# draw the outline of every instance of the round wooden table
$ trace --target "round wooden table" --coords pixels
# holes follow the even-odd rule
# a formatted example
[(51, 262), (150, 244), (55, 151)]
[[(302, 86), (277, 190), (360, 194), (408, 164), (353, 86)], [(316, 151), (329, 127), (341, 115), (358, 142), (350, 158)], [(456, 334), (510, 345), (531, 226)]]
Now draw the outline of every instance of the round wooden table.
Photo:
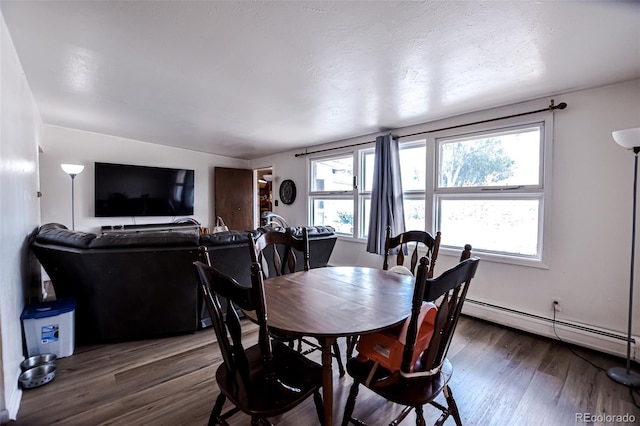
[[(267, 310), (267, 324), (270, 329), (294, 336), (307, 336), (316, 338), (322, 347), (323, 391), (325, 422), (328, 426), (333, 424), (333, 392), (331, 347), (338, 337), (356, 336), (373, 332), (394, 326), (410, 315), (414, 284), (414, 278), (378, 269), (359, 267), (326, 267), (275, 277), (264, 281)], [(246, 312), (248, 317), (255, 320), (252, 312)]]

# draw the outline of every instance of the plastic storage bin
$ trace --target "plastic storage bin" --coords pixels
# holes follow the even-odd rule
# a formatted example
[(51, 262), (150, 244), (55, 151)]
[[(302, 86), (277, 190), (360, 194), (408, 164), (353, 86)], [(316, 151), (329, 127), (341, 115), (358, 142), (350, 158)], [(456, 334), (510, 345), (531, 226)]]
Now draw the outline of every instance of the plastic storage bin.
[(75, 300), (71, 299), (64, 299), (48, 302), (44, 302), (27, 306), (21, 316), (29, 357), (46, 353), (55, 353), (59, 358), (72, 355), (74, 350)]

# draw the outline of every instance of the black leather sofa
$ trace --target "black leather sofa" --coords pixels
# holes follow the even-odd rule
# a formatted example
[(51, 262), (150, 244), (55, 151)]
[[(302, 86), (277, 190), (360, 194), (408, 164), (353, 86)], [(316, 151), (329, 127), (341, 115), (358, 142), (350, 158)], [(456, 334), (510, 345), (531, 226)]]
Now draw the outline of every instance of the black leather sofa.
[[(51, 223), (41, 226), (29, 245), (50, 278), (57, 298), (76, 298), (75, 322), (76, 342), (84, 343), (156, 337), (198, 330), (205, 324), (197, 275), (192, 262), (199, 260), (200, 245), (206, 247), (213, 267), (236, 279), (239, 283), (249, 285), (250, 277), (249, 235), (254, 238), (271, 228), (262, 228), (252, 231), (234, 231), (199, 235), (195, 232), (155, 232), (94, 234), (69, 230), (63, 225)], [(309, 227), (310, 261), (312, 267), (326, 267), (337, 238), (332, 227)], [(303, 228), (287, 228), (280, 231), (300, 236)]]

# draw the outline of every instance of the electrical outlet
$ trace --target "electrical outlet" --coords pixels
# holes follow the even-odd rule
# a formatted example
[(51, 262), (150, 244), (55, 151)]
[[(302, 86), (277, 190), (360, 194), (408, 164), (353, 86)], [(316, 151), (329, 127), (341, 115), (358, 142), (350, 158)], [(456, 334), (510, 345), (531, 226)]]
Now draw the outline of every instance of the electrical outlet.
[(552, 304), (553, 309), (557, 312), (561, 312), (562, 310), (562, 306), (559, 300), (557, 299), (553, 299)]

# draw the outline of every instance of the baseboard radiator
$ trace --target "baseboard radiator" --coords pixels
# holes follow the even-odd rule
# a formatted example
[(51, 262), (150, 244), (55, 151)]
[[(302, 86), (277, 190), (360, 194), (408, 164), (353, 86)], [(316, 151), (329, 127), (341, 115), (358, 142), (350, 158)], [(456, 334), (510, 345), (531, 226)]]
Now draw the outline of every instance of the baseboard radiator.
[[(550, 338), (557, 339), (556, 332), (562, 341), (618, 356), (626, 358), (627, 348), (627, 335), (609, 330), (559, 319), (555, 319), (529, 313), (472, 299), (467, 299), (463, 309), (464, 314)], [(631, 359), (637, 361), (637, 337), (631, 335)]]

